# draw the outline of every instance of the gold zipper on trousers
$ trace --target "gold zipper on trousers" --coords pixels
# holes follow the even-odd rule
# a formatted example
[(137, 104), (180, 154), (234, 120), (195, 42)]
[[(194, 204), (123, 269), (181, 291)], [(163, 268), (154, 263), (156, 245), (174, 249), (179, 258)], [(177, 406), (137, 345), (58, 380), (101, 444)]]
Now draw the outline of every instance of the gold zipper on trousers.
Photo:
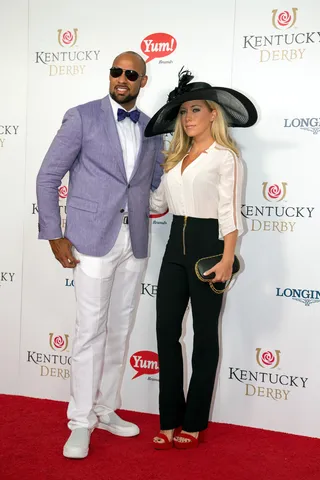
[(183, 233), (183, 252), (184, 256), (186, 254), (185, 241), (185, 231), (187, 223), (187, 218), (189, 217), (185, 216), (184, 217)]

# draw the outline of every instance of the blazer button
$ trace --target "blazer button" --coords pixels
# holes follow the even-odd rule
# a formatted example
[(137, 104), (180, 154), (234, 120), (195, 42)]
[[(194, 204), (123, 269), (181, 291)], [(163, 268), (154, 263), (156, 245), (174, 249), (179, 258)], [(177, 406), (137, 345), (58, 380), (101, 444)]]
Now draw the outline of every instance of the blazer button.
[(128, 188), (130, 188), (130, 184), (128, 184)]
[(124, 209), (122, 209), (121, 208), (120, 213), (124, 213)]

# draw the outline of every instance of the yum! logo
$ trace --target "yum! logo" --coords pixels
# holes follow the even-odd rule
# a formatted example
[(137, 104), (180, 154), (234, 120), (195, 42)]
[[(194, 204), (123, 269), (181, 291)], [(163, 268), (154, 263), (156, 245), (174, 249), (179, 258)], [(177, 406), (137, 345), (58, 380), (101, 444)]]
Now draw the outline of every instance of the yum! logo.
[[(165, 57), (169, 55), (174, 52), (177, 46), (177, 42), (175, 38), (171, 35), (166, 33), (154, 33), (144, 38), (141, 43), (141, 49), (144, 54), (148, 56), (146, 64), (155, 58), (160, 58)], [(161, 61), (158, 63), (173, 63), (169, 62)]]
[(136, 372), (132, 379), (138, 378), (139, 376), (146, 375), (153, 375), (159, 373), (158, 354), (154, 352), (150, 351), (139, 351), (132, 355), (130, 359), (130, 363), (132, 367)]

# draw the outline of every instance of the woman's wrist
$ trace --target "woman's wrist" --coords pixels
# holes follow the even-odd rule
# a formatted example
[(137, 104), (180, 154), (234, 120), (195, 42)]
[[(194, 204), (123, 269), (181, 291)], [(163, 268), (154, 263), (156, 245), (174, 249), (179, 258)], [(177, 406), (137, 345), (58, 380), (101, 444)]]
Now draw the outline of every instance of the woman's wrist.
[(227, 254), (223, 254), (222, 259), (222, 261), (226, 264), (230, 264), (231, 266), (234, 262), (234, 253), (233, 255)]

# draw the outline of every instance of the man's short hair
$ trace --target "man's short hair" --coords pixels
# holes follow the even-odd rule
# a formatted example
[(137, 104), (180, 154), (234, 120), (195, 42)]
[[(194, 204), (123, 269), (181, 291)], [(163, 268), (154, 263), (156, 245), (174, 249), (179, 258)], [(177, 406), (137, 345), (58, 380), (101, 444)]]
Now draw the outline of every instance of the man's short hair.
[(143, 59), (141, 55), (136, 52), (132, 51), (126, 51), (124, 52), (123, 52), (116, 57), (115, 60), (121, 56), (122, 55), (127, 54), (134, 55), (139, 58), (140, 62), (141, 60), (142, 68), (142, 74), (145, 75), (146, 73), (146, 63), (144, 59)]

